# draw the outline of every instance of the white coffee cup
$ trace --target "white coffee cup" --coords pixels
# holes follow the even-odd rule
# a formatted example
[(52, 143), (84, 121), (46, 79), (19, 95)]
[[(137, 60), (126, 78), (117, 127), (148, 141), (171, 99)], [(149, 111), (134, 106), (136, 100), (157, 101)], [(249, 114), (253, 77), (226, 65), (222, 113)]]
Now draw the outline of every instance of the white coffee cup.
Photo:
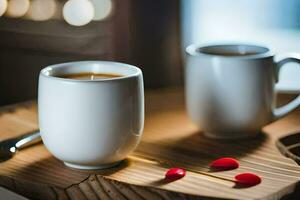
[(215, 138), (241, 138), (253, 136), (261, 132), (262, 127), (286, 115), (300, 105), (300, 96), (288, 104), (279, 108), (275, 108), (276, 99), (275, 84), (278, 80), (278, 75), (280, 67), (287, 63), (292, 62), (300, 63), (300, 57), (294, 54), (277, 62), (274, 61), (274, 55), (268, 48), (260, 46), (243, 44), (220, 44), (204, 46), (190, 45), (186, 50), (187, 54), (185, 79), (186, 101), (188, 113), (191, 118), (204, 132), (207, 136)]
[[(129, 153), (133, 151), (139, 142), (141, 137), (144, 123), (144, 99), (143, 78), (141, 70), (139, 68), (126, 64), (114, 62), (98, 61), (84, 61), (80, 62), (73, 62), (54, 65), (49, 66), (41, 70), (39, 78), (38, 100), (39, 122), (42, 140), (47, 149), (56, 157), (64, 162), (67, 166), (80, 169), (96, 169), (109, 167), (116, 164), (125, 158)], [(99, 80), (81, 80), (55, 77), (62, 74), (83, 73), (85, 72), (119, 74), (123, 76)]]

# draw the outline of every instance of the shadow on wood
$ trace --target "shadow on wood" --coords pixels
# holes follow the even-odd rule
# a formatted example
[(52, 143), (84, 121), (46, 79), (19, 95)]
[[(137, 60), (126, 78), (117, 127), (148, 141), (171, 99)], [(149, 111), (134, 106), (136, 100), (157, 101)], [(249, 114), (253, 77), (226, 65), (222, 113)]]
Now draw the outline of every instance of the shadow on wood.
[(234, 140), (217, 140), (205, 137), (202, 132), (196, 132), (178, 140), (170, 142), (168, 140), (162, 141), (156, 141), (156, 145), (150, 142), (148, 143), (143, 140), (136, 152), (136, 155), (144, 158), (157, 161), (160, 165), (166, 168), (173, 167), (181, 167), (194, 172), (198, 171), (205, 172), (211, 172), (209, 168), (209, 163), (218, 158), (223, 157), (233, 157), (238, 159), (260, 148), (267, 139), (267, 135), (263, 133), (256, 137), (249, 140), (238, 140), (238, 142)]

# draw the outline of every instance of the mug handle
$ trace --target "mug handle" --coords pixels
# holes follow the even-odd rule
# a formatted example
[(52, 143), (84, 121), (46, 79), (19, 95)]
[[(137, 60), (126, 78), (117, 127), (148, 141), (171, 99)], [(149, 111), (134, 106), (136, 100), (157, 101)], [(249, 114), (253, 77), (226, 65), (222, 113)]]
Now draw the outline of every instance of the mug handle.
[[(281, 118), (288, 114), (300, 106), (300, 95), (298, 95), (294, 100), (283, 106), (278, 108), (275, 108), (273, 111), (274, 120)], [(282, 66), (288, 63), (292, 62), (300, 64), (300, 55), (295, 54), (291, 54), (291, 55), (276, 62), (276, 67), (277, 69), (276, 78), (278, 82), (279, 73)]]

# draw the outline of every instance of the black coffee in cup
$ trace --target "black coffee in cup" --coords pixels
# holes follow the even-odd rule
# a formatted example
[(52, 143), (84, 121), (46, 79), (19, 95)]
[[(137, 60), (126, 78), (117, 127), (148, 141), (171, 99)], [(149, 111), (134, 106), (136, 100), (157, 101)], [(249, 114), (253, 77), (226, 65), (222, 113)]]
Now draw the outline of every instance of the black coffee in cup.
[(63, 78), (71, 79), (84, 80), (98, 80), (114, 78), (122, 77), (122, 75), (118, 74), (101, 73), (97, 73), (85, 72), (83, 73), (74, 73), (68, 74), (56, 75), (56, 77)]

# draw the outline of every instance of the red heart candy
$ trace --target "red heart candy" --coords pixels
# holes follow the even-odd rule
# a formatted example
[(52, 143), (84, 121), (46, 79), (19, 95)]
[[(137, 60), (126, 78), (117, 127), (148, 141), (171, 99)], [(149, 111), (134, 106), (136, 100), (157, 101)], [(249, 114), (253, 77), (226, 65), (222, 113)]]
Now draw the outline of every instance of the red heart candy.
[(186, 171), (184, 169), (178, 168), (172, 168), (168, 170), (165, 175), (165, 179), (169, 181), (174, 181), (179, 179), (185, 176), (186, 175)]
[(251, 173), (242, 173), (235, 176), (236, 181), (235, 181), (236, 183), (244, 186), (248, 186), (248, 187), (256, 185), (260, 183), (261, 183), (261, 178), (255, 174)]
[(237, 160), (233, 158), (227, 157), (223, 158), (221, 158), (214, 161), (210, 163), (210, 168), (217, 170), (231, 170), (235, 169), (239, 167), (239, 164)]

